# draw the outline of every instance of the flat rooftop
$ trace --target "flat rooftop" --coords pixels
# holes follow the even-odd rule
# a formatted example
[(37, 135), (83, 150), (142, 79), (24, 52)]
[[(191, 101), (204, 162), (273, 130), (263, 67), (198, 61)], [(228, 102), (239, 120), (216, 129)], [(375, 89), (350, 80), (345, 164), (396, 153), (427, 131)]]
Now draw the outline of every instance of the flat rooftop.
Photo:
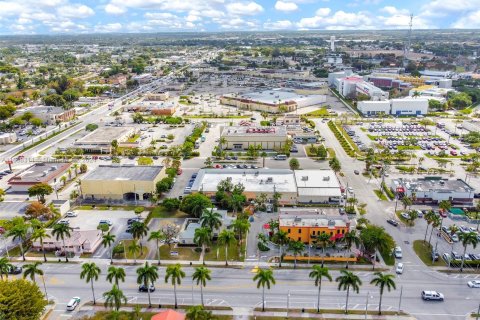
[(89, 145), (102, 144), (106, 144), (110, 145), (113, 140), (118, 140), (125, 136), (134, 131), (134, 127), (99, 127), (99, 128), (83, 137), (79, 139), (74, 143), (77, 145)]
[(201, 169), (198, 174), (192, 187), (192, 191), (216, 192), (218, 184), (223, 180), (230, 178), (232, 183), (235, 184), (240, 183), (244, 185), (246, 192), (260, 192), (273, 193), (275, 188), (276, 192), (285, 193), (296, 193), (297, 191), (294, 174), (292, 170), (284, 169)]
[(460, 192), (468, 192), (472, 191), (472, 198), (474, 189), (464, 181), (461, 179), (454, 180), (444, 179), (440, 179), (436, 177), (427, 177), (422, 179), (395, 179), (394, 183), (400, 186), (402, 186), (408, 190), (415, 190), (418, 192), (434, 191), (441, 192), (453, 192), (451, 191)]
[(228, 94), (224, 96), (238, 99), (242, 99), (261, 103), (268, 104), (283, 104), (290, 101), (293, 102), (301, 100), (307, 98), (313, 97), (316, 95), (301, 95), (291, 91), (282, 90), (276, 89), (268, 90), (239, 94)]
[(279, 219), (280, 226), (303, 227), (326, 227), (330, 228), (341, 227), (347, 227), (349, 224), (347, 220), (339, 216), (317, 216), (319, 217), (311, 216), (290, 216), (292, 217), (281, 216)]
[(66, 112), (66, 110), (60, 107), (49, 106), (45, 106), (41, 105), (42, 106), (34, 106), (21, 110), (24, 112), (31, 112), (35, 114), (61, 114), (65, 112)]
[(95, 169), (88, 174), (83, 180), (89, 181), (96, 180), (112, 180), (117, 181), (121, 180), (132, 181), (153, 181), (160, 173), (163, 167), (161, 166), (152, 166), (116, 165), (101, 165)]
[(61, 174), (70, 167), (71, 163), (37, 163), (29, 167), (16, 174), (16, 175), (9, 179), (8, 184), (35, 184), (43, 182), (47, 182), (51, 180)]
[(286, 136), (287, 134), (285, 126), (265, 127), (239, 126), (226, 126), (222, 128), (221, 135), (224, 136), (282, 136)]

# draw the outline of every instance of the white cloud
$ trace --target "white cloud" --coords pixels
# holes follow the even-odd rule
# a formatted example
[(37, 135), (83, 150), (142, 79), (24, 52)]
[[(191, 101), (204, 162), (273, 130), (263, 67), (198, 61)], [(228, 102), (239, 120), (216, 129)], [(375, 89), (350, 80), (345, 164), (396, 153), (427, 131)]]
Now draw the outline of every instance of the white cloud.
[(468, 15), (462, 17), (456, 21), (451, 25), (452, 28), (465, 29), (467, 29), (480, 28), (480, 10), (479, 10), (466, 14)]
[(105, 12), (109, 14), (117, 15), (120, 14), (124, 14), (127, 10), (126, 8), (122, 7), (112, 4), (111, 5), (110, 3), (105, 6)]
[(387, 6), (379, 10), (382, 12), (384, 12), (391, 15), (399, 14), (403, 14), (408, 15), (409, 13), (409, 11), (405, 9), (397, 9), (396, 7), (392, 6)]
[(340, 29), (358, 28), (367, 29), (371, 28), (372, 23), (372, 19), (369, 17), (367, 12), (349, 13), (342, 11), (337, 11), (332, 15), (328, 15), (327, 11), (320, 12), (323, 16), (317, 15), (313, 17), (306, 18), (302, 18), (297, 24), (298, 28), (303, 29), (335, 29), (342, 30)]
[(327, 16), (331, 13), (331, 9), (329, 8), (319, 8), (316, 12), (316, 16), (321, 16), (319, 17)]
[(298, 5), (292, 2), (277, 1), (275, 4), (275, 9), (279, 11), (288, 12), (290, 12), (298, 10)]
[(238, 2), (227, 4), (226, 7), (227, 11), (232, 14), (239, 15), (255, 15), (260, 13), (264, 11), (263, 7), (255, 2), (251, 1), (253, 2)]
[(293, 27), (293, 23), (291, 21), (287, 20), (282, 20), (278, 21), (270, 22), (265, 22), (263, 26), (266, 29), (278, 30), (282, 30), (289, 29)]
[(77, 4), (71, 4), (73, 5), (68, 5), (60, 7), (57, 10), (58, 14), (62, 17), (71, 18), (86, 18), (91, 16), (95, 14), (95, 12), (89, 7), (85, 5)]
[(113, 32), (117, 32), (121, 30), (122, 28), (122, 24), (120, 23), (110, 23), (108, 24), (99, 24), (94, 27), (95, 32), (108, 33)]

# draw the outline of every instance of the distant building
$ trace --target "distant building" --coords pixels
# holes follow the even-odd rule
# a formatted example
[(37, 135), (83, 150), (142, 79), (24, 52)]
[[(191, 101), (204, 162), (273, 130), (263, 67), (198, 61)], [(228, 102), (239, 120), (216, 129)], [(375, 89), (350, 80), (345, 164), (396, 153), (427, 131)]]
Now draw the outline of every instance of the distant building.
[(124, 200), (129, 201), (136, 200), (148, 200), (156, 191), (156, 183), (166, 176), (164, 166), (145, 166), (123, 165), (101, 165), (92, 171), (82, 180), (81, 189), (83, 198), (89, 200)]
[[(85, 253), (89, 254), (94, 253), (97, 248), (101, 245), (102, 239), (102, 230), (80, 230), (76, 229), (70, 232), (72, 233), (70, 237), (65, 238), (65, 250), (76, 255), (80, 255)], [(50, 237), (45, 237), (43, 240), (43, 246), (46, 251), (50, 251), (63, 252), (63, 241), (60, 239), (57, 240), (55, 236), (52, 236), (52, 229), (46, 229), (47, 233)], [(38, 240), (32, 242), (32, 250), (40, 252), (42, 249), (42, 244)]]
[(123, 108), (125, 111), (132, 112), (136, 112), (149, 113), (155, 115), (172, 115), (175, 113), (177, 106), (174, 101), (167, 102), (145, 101), (135, 102)]
[(296, 114), (286, 114), (282, 117), (277, 118), (276, 123), (277, 126), (283, 125), (288, 126), (298, 126), (301, 124), (301, 120), (300, 115)]
[(10, 191), (15, 192), (27, 192), (28, 189), (34, 185), (41, 183), (50, 184), (48, 185), (54, 186), (57, 182), (60, 177), (69, 169), (71, 163), (37, 163), (19, 172), (7, 181), (10, 186)]
[[(200, 223), (200, 219), (196, 218), (186, 218), (182, 226), (178, 235), (178, 245), (194, 245), (195, 230), (201, 227)], [(221, 221), (222, 223), (220, 228), (213, 230), (212, 235), (213, 238), (217, 238), (220, 232), (225, 229), (230, 227), (234, 220), (234, 218), (227, 215), (227, 210), (221, 210), (214, 208), (213, 210), (221, 215)]]
[(440, 88), (436, 86), (432, 85), (426, 85), (411, 89), (409, 92), (409, 96), (420, 95), (418, 96), (425, 97), (430, 97), (435, 99), (441, 102), (445, 102), (447, 99), (449, 93), (451, 92), (455, 92), (455, 90), (451, 88)]
[(0, 144), (3, 145), (13, 143), (17, 141), (17, 136), (15, 132), (7, 132), (0, 134)]
[(422, 98), (418, 98), (406, 97), (408, 98), (386, 100), (384, 101), (359, 101), (357, 104), (357, 108), (363, 115), (368, 116), (373, 116), (383, 114), (387, 115), (389, 114), (398, 116), (411, 115), (426, 115), (428, 112), (428, 105), (429, 107), (428, 99)]
[(74, 147), (79, 148), (83, 150), (88, 153), (111, 153), (112, 146), (111, 145), (112, 141), (115, 140), (120, 143), (125, 141), (136, 132), (136, 129), (132, 127), (99, 127), (99, 128), (79, 139), (74, 143)]
[(34, 116), (40, 119), (45, 123), (49, 125), (56, 125), (61, 122), (67, 122), (71, 120), (75, 117), (75, 109), (65, 109), (60, 107), (46, 106), (39, 106), (37, 107), (31, 108), (27, 111), (33, 112)]
[[(332, 77), (332, 85), (342, 96), (347, 97), (357, 96), (359, 94), (363, 94), (369, 96), (371, 100), (377, 101), (386, 100), (389, 96), (388, 92), (384, 91), (372, 84), (366, 81), (360, 76), (353, 75), (346, 77)], [(329, 84), (330, 82), (330, 73), (329, 75)], [(335, 74), (341, 74), (340, 72)]]
[(153, 76), (149, 73), (143, 73), (145, 74), (137, 75), (132, 77), (132, 80), (137, 81), (140, 85), (143, 84), (148, 83), (153, 80)]
[(415, 204), (437, 204), (444, 200), (448, 200), (454, 205), (473, 205), (475, 189), (473, 188), (462, 179), (451, 180), (438, 177), (424, 177), (426, 178), (412, 179), (405, 179), (401, 178), (392, 180), (390, 186), (391, 189), (398, 194), (400, 198), (406, 196), (413, 198)]
[(261, 149), (266, 150), (274, 150), (281, 149), (284, 147), (288, 137), (285, 127), (281, 126), (269, 127), (234, 126), (233, 126), (226, 126), (221, 128), (220, 136), (226, 140), (226, 144), (222, 148), (239, 151), (248, 149), (250, 145), (257, 146), (261, 146)]
[(220, 98), (220, 102), (225, 105), (235, 106), (240, 109), (263, 111), (271, 113), (277, 113), (290, 112), (307, 106), (318, 105), (326, 101), (326, 95), (301, 95), (291, 91), (279, 90), (264, 90), (266, 91), (253, 92), (242, 94), (228, 94), (224, 95)]
[(146, 96), (146, 100), (151, 101), (165, 101), (169, 99), (169, 93), (165, 91), (160, 91), (162, 92), (158, 92), (148, 93)]

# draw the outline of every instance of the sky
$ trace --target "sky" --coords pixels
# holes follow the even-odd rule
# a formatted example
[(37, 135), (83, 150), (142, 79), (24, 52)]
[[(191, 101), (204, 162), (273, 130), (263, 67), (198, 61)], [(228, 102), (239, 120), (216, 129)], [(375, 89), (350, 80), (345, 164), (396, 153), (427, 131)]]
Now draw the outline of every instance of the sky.
[(339, 30), (404, 29), (408, 28), (410, 14), (414, 14), (413, 29), (433, 29), (446, 28), (471, 29), (480, 28), (480, 0), (295, 0), (63, 0), (0, 0), (0, 34), (6, 35), (23, 34), (117, 33), (121, 32), (134, 33), (144, 32), (215, 31), (262, 31), (285, 30)]

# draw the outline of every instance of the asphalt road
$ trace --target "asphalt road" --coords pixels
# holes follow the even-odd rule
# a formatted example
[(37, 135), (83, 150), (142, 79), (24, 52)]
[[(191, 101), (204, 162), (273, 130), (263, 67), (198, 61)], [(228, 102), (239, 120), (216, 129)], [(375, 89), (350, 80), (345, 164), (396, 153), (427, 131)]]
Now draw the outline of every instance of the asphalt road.
[[(446, 319), (465, 318), (466, 314), (477, 308), (480, 296), (480, 289), (469, 289), (465, 283), (469, 280), (462, 277), (451, 277), (425, 268), (419, 265), (410, 264), (406, 267), (405, 273), (396, 278), (397, 290), (390, 292), (385, 291), (382, 310), (398, 310), (400, 302), (400, 309), (410, 313), (418, 319)], [(204, 291), (206, 305), (227, 306), (238, 308), (253, 308), (261, 305), (261, 290), (257, 289), (252, 279), (254, 274), (251, 268), (236, 269), (212, 268), (212, 279), (207, 285)], [(315, 308), (317, 290), (308, 276), (310, 270), (300, 269), (295, 271), (284, 269), (273, 271), (277, 283), (266, 293), (266, 307), (287, 307), (287, 299), (290, 308)], [(62, 319), (66, 314), (66, 304), (71, 297), (80, 296), (84, 302), (92, 299), (90, 285), (79, 278), (81, 266), (74, 264), (65, 265), (49, 264), (43, 266), (49, 298), (58, 300), (53, 319)], [(373, 273), (364, 271), (353, 271), (359, 276), (363, 283), (358, 294), (350, 292), (349, 309), (365, 310), (366, 296), (369, 295), (368, 310), (378, 309), (379, 289), (369, 284)], [(337, 290), (337, 283), (324, 281), (322, 285), (321, 308), (344, 308), (346, 292)], [(185, 267), (186, 276), (178, 290), (179, 304), (200, 304), (200, 289), (190, 280), (194, 269)], [(147, 303), (147, 294), (138, 292), (135, 269), (139, 266), (125, 266), (127, 275), (126, 282), (119, 285), (130, 302)], [(156, 290), (152, 295), (152, 303), (157, 304), (172, 304), (174, 300), (172, 285), (164, 283), (165, 267), (159, 267), (159, 279), (155, 285)], [(102, 271), (99, 281), (94, 283), (97, 301), (103, 303), (102, 293), (109, 290), (112, 286), (105, 280), (108, 264), (100, 265)], [(445, 302), (425, 302), (420, 297), (421, 290), (436, 290), (445, 294)], [(339, 275), (339, 271), (330, 271), (334, 279)]]

